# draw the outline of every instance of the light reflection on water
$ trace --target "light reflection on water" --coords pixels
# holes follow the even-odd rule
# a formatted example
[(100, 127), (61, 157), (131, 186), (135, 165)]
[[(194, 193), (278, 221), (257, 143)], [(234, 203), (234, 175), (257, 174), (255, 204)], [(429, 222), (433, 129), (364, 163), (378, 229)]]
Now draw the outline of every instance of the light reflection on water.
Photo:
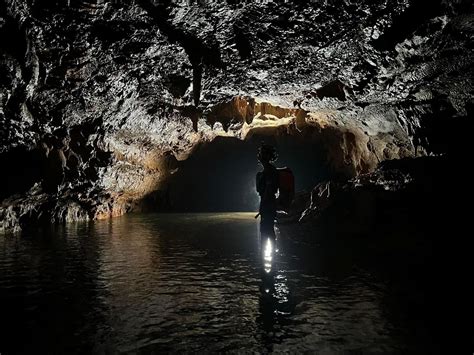
[(221, 214), (131, 215), (109, 221), (71, 225), (51, 231), (44, 230), (21, 236), (0, 238), (0, 303), (2, 318), (11, 325), (6, 332), (0, 350), (65, 352), (206, 351), (337, 351), (356, 349), (371, 351), (391, 351), (403, 348), (399, 341), (404, 332), (392, 325), (383, 304), (386, 289), (368, 274), (345, 267), (337, 253), (324, 262), (324, 250), (293, 242), (280, 232), (276, 241), (259, 237), (257, 221), (248, 213)]

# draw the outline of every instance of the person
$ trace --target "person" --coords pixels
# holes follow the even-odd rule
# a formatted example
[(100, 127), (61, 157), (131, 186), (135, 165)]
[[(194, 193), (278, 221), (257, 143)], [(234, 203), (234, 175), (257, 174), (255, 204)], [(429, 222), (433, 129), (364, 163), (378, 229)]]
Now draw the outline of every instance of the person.
[(257, 158), (263, 167), (263, 171), (258, 172), (256, 178), (256, 185), (257, 191), (260, 196), (260, 201), (259, 214), (261, 218), (260, 223), (260, 229), (262, 236), (266, 236), (275, 239), (274, 224), (276, 216), (277, 206), (276, 196), (278, 189), (279, 181), (277, 168), (273, 164), (276, 160), (278, 156), (276, 150), (273, 146), (262, 143), (258, 150)]

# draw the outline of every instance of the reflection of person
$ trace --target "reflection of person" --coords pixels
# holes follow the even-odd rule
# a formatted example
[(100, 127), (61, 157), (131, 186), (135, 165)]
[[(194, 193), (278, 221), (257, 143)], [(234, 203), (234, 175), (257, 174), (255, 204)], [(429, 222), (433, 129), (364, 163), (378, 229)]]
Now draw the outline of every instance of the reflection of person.
[(275, 240), (272, 236), (264, 236), (263, 232), (260, 240), (261, 244), (261, 253), (263, 266), (261, 272), (260, 292), (259, 303), (259, 311), (256, 321), (259, 325), (262, 331), (262, 342), (268, 352), (272, 352), (275, 341), (275, 326), (278, 326), (279, 316), (278, 312), (276, 312), (278, 308), (278, 293), (275, 287), (275, 270), (273, 266), (275, 253), (274, 254)]
[(275, 237), (274, 227), (274, 223), (276, 216), (277, 205), (276, 198), (276, 194), (278, 190), (278, 172), (273, 163), (278, 157), (277, 153), (274, 147), (263, 143), (259, 148), (257, 156), (263, 167), (263, 171), (257, 173), (256, 180), (256, 187), (260, 197), (260, 204), (259, 213), (261, 217), (260, 225), (262, 236), (266, 236)]
[(295, 304), (290, 296), (290, 292), (288, 280), (285, 271), (282, 266), (278, 267), (275, 265), (277, 254), (276, 244), (277, 242), (274, 238), (261, 236), (261, 250), (263, 266), (261, 273), (260, 291), (259, 300), (259, 310), (257, 314), (256, 321), (260, 329), (262, 337), (262, 344), (265, 348), (266, 352), (273, 352), (274, 348), (274, 344), (281, 343), (282, 339), (286, 333), (282, 326), (284, 324), (288, 324), (288, 319), (294, 312), (295, 308)]

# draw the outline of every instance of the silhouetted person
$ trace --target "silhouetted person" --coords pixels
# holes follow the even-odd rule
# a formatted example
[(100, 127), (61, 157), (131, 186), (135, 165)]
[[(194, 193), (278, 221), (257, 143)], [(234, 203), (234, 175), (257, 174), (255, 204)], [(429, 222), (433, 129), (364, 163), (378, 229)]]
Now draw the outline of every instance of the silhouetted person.
[(262, 144), (259, 148), (257, 156), (263, 167), (263, 171), (257, 173), (256, 180), (256, 187), (260, 197), (260, 204), (259, 213), (261, 218), (260, 227), (262, 237), (266, 236), (275, 238), (274, 225), (277, 207), (276, 195), (279, 183), (278, 172), (273, 163), (278, 157), (277, 153), (274, 147), (264, 144)]

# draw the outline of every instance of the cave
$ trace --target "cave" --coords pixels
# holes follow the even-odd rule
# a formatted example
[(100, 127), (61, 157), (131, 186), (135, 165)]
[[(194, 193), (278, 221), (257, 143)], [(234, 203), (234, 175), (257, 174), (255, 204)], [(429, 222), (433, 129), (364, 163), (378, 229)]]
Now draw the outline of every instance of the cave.
[(445, 353), (474, 351), (470, 313), (472, 298), (468, 281), (472, 279), (470, 226), (473, 189), (470, 172), (474, 101), (473, 4), (468, 0), (309, 1), (238, 1), (0, 0), (0, 313), (8, 328), (2, 330), (0, 354), (41, 352), (54, 353), (269, 352)]

